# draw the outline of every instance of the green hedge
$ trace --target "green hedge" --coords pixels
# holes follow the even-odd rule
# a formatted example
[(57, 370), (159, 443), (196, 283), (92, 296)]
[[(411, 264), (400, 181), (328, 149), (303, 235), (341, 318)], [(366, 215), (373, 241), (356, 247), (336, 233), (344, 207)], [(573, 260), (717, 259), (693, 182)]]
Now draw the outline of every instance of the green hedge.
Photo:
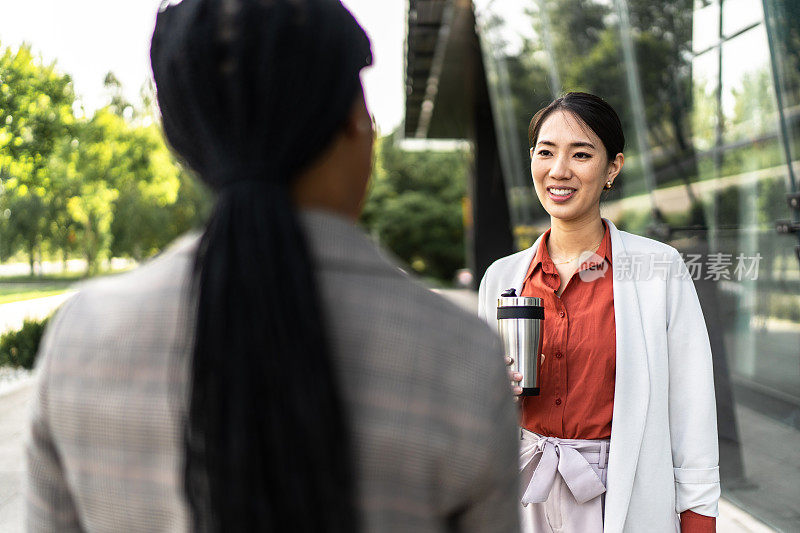
[(36, 356), (43, 333), (49, 318), (49, 317), (42, 320), (25, 320), (21, 329), (8, 332), (0, 336), (0, 366), (5, 366), (22, 367), (28, 369), (32, 369), (35, 362)]

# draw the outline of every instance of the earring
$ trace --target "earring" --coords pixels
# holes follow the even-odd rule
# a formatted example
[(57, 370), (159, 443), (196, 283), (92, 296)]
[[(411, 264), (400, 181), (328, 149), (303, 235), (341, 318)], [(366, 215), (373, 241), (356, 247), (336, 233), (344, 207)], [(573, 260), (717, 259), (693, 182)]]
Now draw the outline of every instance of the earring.
[(612, 187), (612, 182), (610, 181), (608, 181), (605, 186), (604, 189), (610, 190)]

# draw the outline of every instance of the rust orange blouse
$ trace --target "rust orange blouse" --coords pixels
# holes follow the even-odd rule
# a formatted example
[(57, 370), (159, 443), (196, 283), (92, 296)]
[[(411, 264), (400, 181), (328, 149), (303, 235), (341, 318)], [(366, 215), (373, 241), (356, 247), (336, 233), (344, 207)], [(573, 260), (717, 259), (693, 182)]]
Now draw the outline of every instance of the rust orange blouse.
[(547, 251), (547, 241), (551, 230), (545, 233), (533, 259), (521, 291), (521, 295), (542, 298), (545, 311), (543, 350), (545, 356), (540, 375), (540, 395), (522, 398), (522, 426), (530, 431), (547, 436), (571, 439), (597, 439), (610, 438), (614, 395), (616, 347), (615, 325), (611, 266), (611, 246), (610, 235), (607, 229), (595, 256), (584, 262), (570, 280), (560, 297), (556, 295), (560, 284), (560, 277)]
[[(560, 277), (546, 249), (550, 230), (545, 233), (530, 266), (522, 287), (521, 296), (542, 297), (545, 310), (543, 349), (545, 357), (541, 370), (540, 395), (521, 398), (522, 427), (539, 434), (571, 439), (593, 439), (610, 438), (611, 433), (616, 367), (616, 337), (613, 294), (612, 255), (610, 235), (606, 224), (603, 239), (595, 254), (582, 263), (559, 297)], [(686, 510), (681, 515), (681, 533), (715, 533), (715, 519)]]

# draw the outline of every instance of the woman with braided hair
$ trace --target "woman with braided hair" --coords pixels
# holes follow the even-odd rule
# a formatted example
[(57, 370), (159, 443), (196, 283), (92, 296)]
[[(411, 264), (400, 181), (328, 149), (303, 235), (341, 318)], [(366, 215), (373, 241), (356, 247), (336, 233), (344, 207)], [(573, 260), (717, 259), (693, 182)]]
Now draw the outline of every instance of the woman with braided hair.
[(201, 236), (188, 235), (155, 260), (128, 274), (87, 284), (52, 320), (40, 353), (38, 394), (33, 411), (28, 456), (27, 531), (229, 531), (356, 532), (514, 531), (518, 528), (515, 415), (499, 344), (486, 326), (410, 279), (355, 226), (371, 170), (374, 134), (358, 75), (372, 61), (368, 37), (338, 0), (186, 0), (164, 6), (158, 15), (152, 41), (151, 58), (164, 131), (175, 152), (215, 194), (215, 207)]
[[(218, 194), (216, 204), (200, 244), (194, 267), (197, 322), (191, 371), (186, 441), (185, 486), (196, 524), (213, 530), (250, 529), (269, 522), (290, 529), (315, 515), (333, 531), (351, 531), (355, 524), (351, 450), (340, 395), (336, 386), (317, 301), (311, 263), (291, 197), (293, 193), (305, 200), (302, 184), (291, 185), (292, 177), (317, 170), (308, 168), (355, 111), (355, 142), (361, 150), (360, 168), (351, 169), (349, 186), (363, 189), (368, 178), (372, 136), (371, 125), (361, 94), (359, 71), (372, 61), (368, 39), (361, 28), (338, 1), (207, 1), (189, 0), (160, 12), (152, 41), (152, 65), (166, 137), (179, 156)], [(358, 204), (341, 207), (356, 215)]]

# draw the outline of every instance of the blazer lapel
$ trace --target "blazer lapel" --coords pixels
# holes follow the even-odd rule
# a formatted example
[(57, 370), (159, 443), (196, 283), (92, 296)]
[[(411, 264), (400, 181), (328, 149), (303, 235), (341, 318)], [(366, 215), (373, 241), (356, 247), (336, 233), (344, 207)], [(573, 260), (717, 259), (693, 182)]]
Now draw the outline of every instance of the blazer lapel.
[(525, 253), (521, 254), (518, 264), (514, 267), (513, 274), (514, 278), (512, 287), (516, 289), (517, 296), (521, 294), (522, 288), (531, 263), (535, 255), (542, 238), (541, 234), (531, 247)]
[(619, 231), (610, 221), (606, 221), (611, 232), (614, 309), (616, 328), (616, 376), (605, 510), (605, 532), (615, 532), (623, 530), (629, 504), (644, 431), (650, 389), (647, 351), (636, 281), (625, 268), (630, 264), (630, 259)]

